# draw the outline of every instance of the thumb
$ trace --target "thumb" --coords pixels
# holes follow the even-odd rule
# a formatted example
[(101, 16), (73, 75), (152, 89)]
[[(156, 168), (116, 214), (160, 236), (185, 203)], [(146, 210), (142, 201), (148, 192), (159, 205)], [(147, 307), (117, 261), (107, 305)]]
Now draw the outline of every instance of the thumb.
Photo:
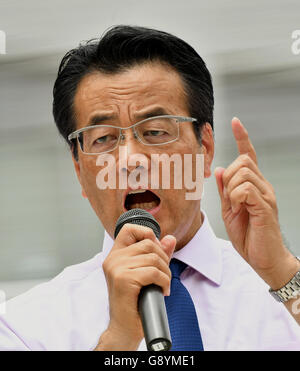
[(165, 253), (168, 255), (168, 256), (170, 260), (172, 256), (175, 249), (176, 243), (177, 242), (175, 237), (171, 235), (166, 235), (166, 236), (162, 238), (160, 242)]
[(224, 168), (220, 167), (216, 167), (214, 171), (214, 173), (216, 180), (219, 193), (219, 194), (222, 200), (223, 197), (223, 184), (222, 177), (225, 170)]
[(224, 187), (222, 177), (225, 170), (225, 169), (221, 167), (217, 167), (214, 172), (216, 180), (218, 190), (221, 201), (222, 209), (225, 210), (229, 207), (230, 207), (230, 200), (228, 196), (226, 194), (226, 190), (224, 193)]

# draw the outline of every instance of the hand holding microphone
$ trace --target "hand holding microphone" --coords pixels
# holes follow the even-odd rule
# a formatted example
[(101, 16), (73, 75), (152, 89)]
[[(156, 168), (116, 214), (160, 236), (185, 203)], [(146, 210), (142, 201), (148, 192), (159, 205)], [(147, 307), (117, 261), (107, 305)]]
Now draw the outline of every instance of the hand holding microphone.
[[(172, 236), (166, 236), (160, 241), (158, 240), (150, 226), (138, 225), (131, 224), (131, 222), (122, 223), (121, 229), (116, 228), (117, 236), (113, 247), (103, 264), (103, 268), (106, 278), (109, 293), (110, 321), (108, 328), (101, 336), (97, 349), (106, 350), (136, 350), (140, 342), (144, 336), (144, 331), (138, 307), (140, 293), (142, 288), (153, 284), (161, 288), (163, 294), (168, 295), (170, 286), (171, 274), (169, 267), (169, 263), (176, 244), (176, 239)], [(153, 218), (150, 214), (142, 210)]]

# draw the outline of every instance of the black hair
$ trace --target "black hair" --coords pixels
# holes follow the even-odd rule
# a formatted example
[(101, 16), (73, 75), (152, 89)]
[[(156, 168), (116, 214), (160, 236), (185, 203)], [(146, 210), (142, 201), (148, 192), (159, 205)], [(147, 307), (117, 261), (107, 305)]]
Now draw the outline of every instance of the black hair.
[(214, 100), (211, 76), (203, 60), (189, 44), (175, 36), (165, 32), (143, 27), (120, 25), (111, 28), (99, 39), (93, 39), (83, 43), (68, 52), (63, 58), (60, 64), (53, 91), (53, 114), (55, 122), (60, 133), (72, 148), (77, 159), (77, 146), (73, 146), (67, 139), (68, 135), (76, 129), (76, 123), (74, 109), (74, 97), (79, 83), (84, 76), (94, 71), (110, 74), (118, 73), (135, 65), (149, 61), (159, 61), (167, 64), (177, 71), (183, 82), (190, 116), (194, 117), (198, 120), (194, 125), (195, 134), (201, 142), (201, 128), (207, 121), (213, 127), (213, 114)]

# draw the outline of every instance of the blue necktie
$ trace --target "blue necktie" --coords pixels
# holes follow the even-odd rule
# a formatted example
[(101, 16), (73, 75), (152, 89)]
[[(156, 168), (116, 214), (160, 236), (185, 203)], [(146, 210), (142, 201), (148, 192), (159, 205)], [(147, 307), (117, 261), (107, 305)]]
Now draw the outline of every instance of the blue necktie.
[(169, 324), (172, 341), (172, 351), (199, 351), (203, 350), (203, 345), (194, 304), (188, 291), (180, 280), (180, 275), (187, 266), (186, 264), (176, 259), (171, 259), (170, 265), (170, 269), (172, 273), (171, 286), (171, 295), (165, 297), (165, 301)]

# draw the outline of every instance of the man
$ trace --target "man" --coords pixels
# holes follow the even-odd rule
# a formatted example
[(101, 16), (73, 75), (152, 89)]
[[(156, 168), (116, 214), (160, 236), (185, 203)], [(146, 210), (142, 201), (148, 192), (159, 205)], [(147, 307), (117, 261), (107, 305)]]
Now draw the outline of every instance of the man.
[[(71, 51), (62, 59), (54, 89), (54, 118), (60, 132), (70, 145), (75, 169), (82, 188), (82, 195), (87, 198), (106, 230), (102, 253), (89, 261), (66, 269), (50, 282), (43, 284), (12, 300), (7, 305), (7, 314), (1, 317), (0, 334), (1, 349), (64, 350), (145, 350), (144, 336), (137, 303), (141, 288), (152, 283), (160, 286), (167, 302), (176, 295), (170, 288), (172, 274), (169, 267), (170, 259), (182, 262), (187, 266), (179, 278), (181, 287), (191, 297), (197, 318), (193, 327), (198, 329), (199, 347), (205, 350), (261, 350), (300, 349), (299, 315), (297, 309), (297, 296), (287, 295), (284, 304), (276, 302), (268, 292), (269, 286), (274, 292), (286, 285), (300, 269), (300, 263), (285, 247), (281, 236), (274, 190), (258, 169), (256, 155), (245, 128), (237, 118), (232, 119), (232, 128), (240, 155), (227, 169), (217, 168), (215, 174), (221, 201), (223, 219), (231, 242), (216, 238), (200, 205), (200, 199), (187, 199), (187, 186), (176, 187), (173, 179), (169, 188), (151, 188), (150, 180), (144, 187), (134, 187), (134, 182), (125, 187), (104, 187), (99, 175), (105, 168), (118, 169), (113, 184), (129, 179), (139, 169), (138, 175), (153, 173), (155, 155), (191, 155), (191, 171), (196, 174), (198, 166), (197, 155), (203, 156), (202, 168), (204, 177), (211, 177), (211, 166), (214, 154), (213, 121), (213, 91), (210, 74), (200, 56), (185, 42), (167, 33), (138, 27), (119, 26), (111, 29), (99, 40), (90, 42)], [(157, 239), (150, 228), (130, 224), (125, 225), (114, 241), (114, 232), (117, 219), (127, 210), (138, 207), (146, 209), (157, 219), (161, 229), (161, 240)], [(141, 162), (141, 153), (148, 161), (148, 166)], [(160, 163), (159, 176), (165, 175)], [(112, 158), (116, 162), (109, 167)]]

